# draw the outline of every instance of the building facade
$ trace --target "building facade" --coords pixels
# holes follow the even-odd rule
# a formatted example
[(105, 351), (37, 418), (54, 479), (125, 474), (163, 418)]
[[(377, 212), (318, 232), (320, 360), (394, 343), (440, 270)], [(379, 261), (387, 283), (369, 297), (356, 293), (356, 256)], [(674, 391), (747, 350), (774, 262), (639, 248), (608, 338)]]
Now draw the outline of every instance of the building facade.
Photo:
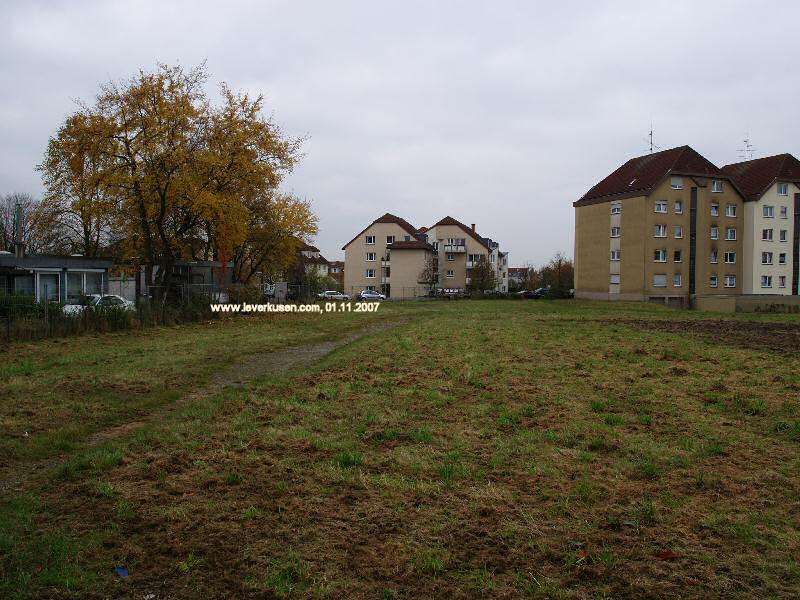
[(723, 170), (735, 179), (745, 196), (745, 219), (743, 285), (743, 294), (798, 295), (798, 258), (800, 214), (800, 162), (790, 154), (782, 154), (723, 166)]
[(575, 203), (575, 279), (576, 297), (617, 300), (653, 300), (676, 306), (688, 306), (691, 296), (719, 294), (740, 294), (742, 289), (742, 237), (744, 216), (743, 197), (735, 182), (725, 173), (688, 146), (684, 146), (631, 159), (593, 187)]

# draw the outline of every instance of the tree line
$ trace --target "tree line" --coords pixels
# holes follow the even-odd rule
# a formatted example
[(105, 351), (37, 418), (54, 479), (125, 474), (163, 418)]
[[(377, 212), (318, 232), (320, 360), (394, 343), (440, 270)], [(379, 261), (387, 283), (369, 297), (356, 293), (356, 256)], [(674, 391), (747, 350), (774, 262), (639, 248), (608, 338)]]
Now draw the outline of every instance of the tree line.
[(221, 83), (218, 103), (212, 102), (205, 89), (209, 76), (204, 65), (187, 70), (179, 66), (160, 65), (154, 72), (141, 71), (129, 80), (104, 84), (92, 104), (79, 103), (76, 111), (68, 116), (50, 139), (43, 162), (38, 167), (44, 183), (44, 196), (38, 201), (26, 195), (8, 195), (0, 205), (0, 244), (9, 250), (13, 245), (13, 206), (20, 201), (26, 213), (24, 238), (29, 251), (111, 257), (127, 264), (144, 266), (147, 285), (170, 286), (174, 264), (187, 260), (233, 261), (234, 279), (242, 284), (257, 280), (255, 275), (285, 270), (296, 258), (299, 245), (317, 233), (317, 220), (308, 201), (280, 191), (279, 186), (300, 160), (302, 139), (285, 136), (271, 118), (263, 117), (264, 97), (235, 91)]

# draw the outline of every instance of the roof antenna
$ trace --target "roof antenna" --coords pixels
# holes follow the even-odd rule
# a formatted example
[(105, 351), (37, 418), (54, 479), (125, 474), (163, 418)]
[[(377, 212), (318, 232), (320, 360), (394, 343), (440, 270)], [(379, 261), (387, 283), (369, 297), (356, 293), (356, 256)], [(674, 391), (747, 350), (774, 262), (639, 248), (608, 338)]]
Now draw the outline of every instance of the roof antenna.
[(649, 144), (649, 152), (651, 154), (655, 151), (659, 151), (662, 149), (654, 143), (654, 131), (652, 121), (651, 126), (649, 132), (648, 138)]
[(737, 150), (739, 153), (738, 158), (746, 160), (752, 160), (756, 149), (752, 146), (749, 134), (749, 132), (747, 132), (743, 141), (744, 148)]

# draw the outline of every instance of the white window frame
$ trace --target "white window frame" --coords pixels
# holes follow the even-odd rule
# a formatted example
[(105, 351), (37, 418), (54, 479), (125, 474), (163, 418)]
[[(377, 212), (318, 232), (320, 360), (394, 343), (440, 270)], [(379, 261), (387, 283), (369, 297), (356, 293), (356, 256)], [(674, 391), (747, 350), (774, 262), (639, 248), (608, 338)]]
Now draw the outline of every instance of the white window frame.
[(446, 278), (454, 278), (454, 270), (447, 270), (446, 273)]
[[(621, 281), (621, 279), (620, 274), (611, 274), (610, 277), (610, 284), (613, 285), (619, 285)], [(615, 280), (616, 277), (616, 282)]]
[(375, 262), (377, 259), (377, 253), (373, 252), (367, 252), (366, 255), (366, 261), (369, 262)]
[(737, 215), (737, 205), (733, 204), (727, 204), (726, 207), (726, 216), (730, 218), (735, 218)]
[(682, 274), (680, 273), (675, 273), (673, 276), (673, 287), (677, 288), (682, 287)]
[(620, 261), (621, 251), (617, 249), (618, 250), (611, 250), (610, 253), (611, 255), (610, 260), (613, 261)]
[(788, 207), (786, 206), (780, 206), (779, 209), (780, 209), (779, 214), (780, 218), (785, 219), (789, 218), (788, 217)]
[(386, 236), (386, 244), (389, 245), (394, 243), (396, 238), (396, 236), (392, 235), (388, 235), (390, 236)]
[(683, 229), (682, 225), (675, 225), (674, 228), (674, 235), (675, 239), (683, 239)]
[(764, 265), (772, 265), (774, 257), (772, 252), (762, 252), (761, 255), (761, 264)]
[(668, 202), (665, 200), (659, 200), (655, 202), (654, 209), (655, 213), (662, 214), (667, 214), (668, 210)]
[(718, 217), (719, 215), (719, 204), (717, 203), (712, 203), (710, 207), (710, 213), (712, 217)]
[(666, 238), (668, 235), (668, 228), (666, 224), (655, 224), (654, 238)]
[(788, 183), (784, 182), (778, 182), (777, 187), (777, 191), (778, 195), (784, 196), (788, 196)]
[(773, 241), (774, 237), (773, 235), (773, 231), (772, 227), (767, 229), (762, 229), (762, 236), (761, 240), (764, 241)]
[(365, 278), (370, 279), (375, 279), (376, 277), (376, 269), (366, 269), (365, 274)]
[(719, 227), (717, 226), (711, 226), (710, 231), (710, 239), (714, 240), (718, 240), (719, 238)]
[(727, 288), (735, 288), (736, 286), (736, 275), (725, 275), (725, 280), (724, 287)]
[(683, 189), (683, 177), (679, 176), (671, 176), (671, 188), (677, 190)]
[(677, 214), (683, 214), (683, 201), (681, 200), (676, 200), (674, 204), (674, 213)]
[(779, 230), (779, 241), (782, 242), (787, 242), (788, 240), (788, 230)]
[[(677, 249), (673, 251), (673, 262), (678, 263), (682, 263), (683, 253), (682, 249)], [(676, 261), (675, 257), (675, 254), (679, 252), (679, 257)]]
[(786, 277), (785, 275), (781, 275), (779, 276), (778, 277), (778, 287), (781, 288), (786, 288)]
[(762, 274), (760, 284), (761, 282), (761, 288), (772, 288), (772, 276), (770, 275), (763, 275)]
[(725, 240), (728, 241), (736, 241), (737, 239), (737, 232), (736, 228), (730, 227), (726, 227), (726, 235)]
[(374, 235), (366, 235), (365, 238), (365, 244), (368, 245), (375, 245), (376, 236)]
[(712, 193), (722, 193), (724, 190), (723, 185), (723, 181), (714, 179), (713, 181), (712, 179), (712, 185), (711, 189)]
[(774, 218), (774, 206), (770, 205), (763, 205), (762, 208), (762, 217), (765, 218)]
[(659, 248), (654, 250), (654, 262), (659, 263), (667, 263), (667, 248)]
[(783, 252), (779, 253), (778, 262), (779, 265), (786, 265), (787, 263), (787, 253)]
[(610, 237), (613, 238), (619, 238), (621, 235), (621, 227), (619, 226), (612, 226), (611, 229)]
[(726, 251), (724, 254), (724, 263), (727, 264), (736, 264), (736, 252), (734, 251)]
[(447, 261), (455, 261), (455, 253), (446, 253), (446, 257)]
[(718, 276), (715, 274), (711, 274), (709, 278), (709, 286), (713, 288), (717, 288), (718, 286)]
[[(653, 288), (667, 288), (667, 274), (653, 274)], [(661, 280), (656, 278), (663, 278), (663, 282), (664, 283), (660, 284), (656, 282)]]
[(710, 257), (710, 264), (718, 264), (719, 260), (718, 259), (718, 251), (715, 250), (711, 252)]
[(617, 203), (611, 205), (611, 213), (612, 215), (621, 214), (621, 204)]

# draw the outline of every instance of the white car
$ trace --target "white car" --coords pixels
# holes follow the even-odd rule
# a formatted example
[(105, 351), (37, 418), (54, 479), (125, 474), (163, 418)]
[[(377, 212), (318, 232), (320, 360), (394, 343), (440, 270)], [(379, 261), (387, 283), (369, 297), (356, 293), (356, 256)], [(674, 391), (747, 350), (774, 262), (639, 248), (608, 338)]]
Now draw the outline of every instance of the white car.
[(63, 306), (63, 313), (70, 315), (81, 314), (85, 310), (87, 306), (97, 309), (110, 308), (128, 311), (135, 311), (135, 304), (128, 300), (117, 295), (106, 295), (93, 294), (85, 296), (85, 303), (81, 304), (67, 304)]
[(337, 291), (333, 290), (327, 290), (317, 294), (318, 299), (327, 300), (349, 300), (350, 296), (342, 292)]
[(385, 300), (386, 296), (382, 293), (372, 290), (362, 290), (357, 296), (358, 300), (371, 301), (378, 301)]

